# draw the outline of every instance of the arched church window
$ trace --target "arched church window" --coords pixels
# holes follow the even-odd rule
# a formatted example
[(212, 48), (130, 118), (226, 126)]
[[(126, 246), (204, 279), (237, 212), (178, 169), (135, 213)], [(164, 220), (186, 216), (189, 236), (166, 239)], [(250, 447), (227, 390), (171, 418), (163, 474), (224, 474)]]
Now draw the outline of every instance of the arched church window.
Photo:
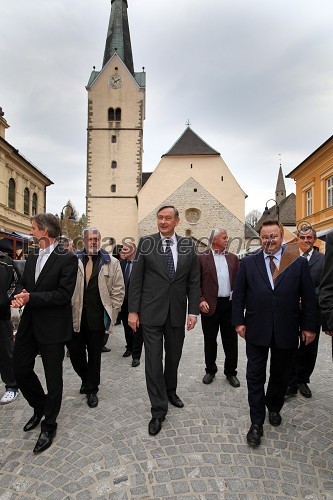
[(11, 178), (9, 179), (8, 190), (8, 207), (12, 209), (15, 209), (15, 189), (16, 187), (15, 182), (13, 178)]
[(111, 187), (111, 192), (116, 192), (116, 184), (112, 184)]
[(25, 215), (29, 215), (30, 203), (30, 196), (29, 189), (26, 187), (24, 190), (24, 213)]
[(117, 121), (121, 121), (121, 110), (120, 108), (116, 108), (115, 113), (115, 120)]
[(114, 108), (109, 108), (108, 111), (108, 121), (114, 121), (115, 119), (115, 112)]
[(32, 198), (32, 216), (37, 215), (37, 194), (35, 193), (33, 193)]
[(112, 169), (117, 168), (117, 161), (112, 161), (111, 166), (111, 168), (114, 168)]

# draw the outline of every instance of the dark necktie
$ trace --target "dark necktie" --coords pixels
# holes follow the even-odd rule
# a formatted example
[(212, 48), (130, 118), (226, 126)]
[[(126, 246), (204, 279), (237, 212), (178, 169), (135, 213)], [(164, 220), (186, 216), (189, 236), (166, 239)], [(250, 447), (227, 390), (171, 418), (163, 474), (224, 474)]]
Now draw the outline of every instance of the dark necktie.
[(173, 257), (172, 252), (170, 246), (171, 241), (170, 239), (166, 239), (165, 242), (166, 246), (165, 247), (165, 254), (167, 265), (168, 271), (171, 277), (173, 277), (175, 273), (175, 270)]
[(91, 277), (93, 268), (93, 264), (92, 255), (88, 255), (88, 259), (85, 270), (86, 286), (88, 286), (89, 281)]
[(269, 266), (270, 264), (270, 269), (273, 280), (274, 278), (274, 273), (276, 269), (276, 265), (274, 261), (274, 256), (272, 255), (269, 256), (270, 261)]
[(128, 260), (126, 263), (125, 271), (124, 274), (125, 290), (125, 294), (127, 297), (128, 293), (129, 280), (131, 272), (132, 261)]

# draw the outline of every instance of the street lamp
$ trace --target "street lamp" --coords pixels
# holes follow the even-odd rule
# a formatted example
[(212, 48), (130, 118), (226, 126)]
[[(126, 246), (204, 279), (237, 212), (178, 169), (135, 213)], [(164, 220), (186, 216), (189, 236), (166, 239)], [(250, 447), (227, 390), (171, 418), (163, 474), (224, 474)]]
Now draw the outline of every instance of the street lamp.
[(275, 199), (270, 199), (266, 201), (265, 211), (264, 209), (263, 215), (266, 216), (270, 215), (270, 211), (267, 205), (270, 201), (274, 202), (276, 206), (276, 212), (278, 222), (279, 220), (279, 205)]
[(62, 230), (64, 215), (64, 210), (69, 207), (70, 209), (70, 214), (68, 218), (68, 220), (72, 221), (72, 222), (76, 220), (76, 218), (73, 208), (70, 204), (66, 204), (62, 209), (61, 211), (60, 218), (60, 238), (62, 241)]

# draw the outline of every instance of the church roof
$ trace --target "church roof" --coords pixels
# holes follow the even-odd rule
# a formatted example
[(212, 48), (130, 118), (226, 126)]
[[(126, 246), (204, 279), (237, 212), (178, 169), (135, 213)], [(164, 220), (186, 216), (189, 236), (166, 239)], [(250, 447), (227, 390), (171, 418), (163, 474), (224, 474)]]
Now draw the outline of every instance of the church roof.
[[(296, 196), (293, 192), (285, 198), (280, 201), (279, 206), (279, 221), (285, 226), (296, 226)], [(269, 214), (263, 214), (256, 224), (255, 229), (257, 232), (261, 224), (264, 220), (268, 219), (277, 220), (277, 206), (275, 205), (269, 208)]]
[(286, 191), (285, 185), (284, 178), (281, 165), (280, 164), (279, 170), (277, 182), (276, 188), (276, 192)]
[(167, 153), (161, 156), (181, 156), (204, 155), (219, 155), (221, 154), (212, 148), (205, 142), (188, 126), (185, 131)]
[(127, 0), (111, 0), (111, 11), (104, 54), (103, 67), (105, 66), (115, 52), (116, 52), (123, 61), (133, 76), (134, 74), (134, 69), (132, 52), (127, 10), (128, 7)]
[(142, 188), (146, 182), (147, 182), (149, 178), (152, 174), (152, 172), (142, 172)]

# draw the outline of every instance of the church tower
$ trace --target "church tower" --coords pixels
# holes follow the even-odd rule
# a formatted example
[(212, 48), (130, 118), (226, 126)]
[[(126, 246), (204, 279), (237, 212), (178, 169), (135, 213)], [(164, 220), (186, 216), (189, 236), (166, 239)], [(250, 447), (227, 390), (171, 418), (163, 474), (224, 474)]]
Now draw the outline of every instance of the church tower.
[(281, 164), (279, 168), (278, 176), (275, 193), (275, 200), (279, 206), (280, 202), (286, 198), (286, 191), (284, 179)]
[(94, 67), (86, 88), (88, 93), (87, 159), (86, 204), (87, 225), (100, 228), (104, 245), (110, 237), (112, 242), (120, 244), (125, 237), (133, 237), (137, 242), (138, 226), (137, 193), (141, 189), (143, 141), (143, 122), (145, 118), (145, 71), (135, 73), (134, 69), (127, 11), (127, 0), (111, 0), (111, 11), (105, 47), (102, 70), (98, 71)]

